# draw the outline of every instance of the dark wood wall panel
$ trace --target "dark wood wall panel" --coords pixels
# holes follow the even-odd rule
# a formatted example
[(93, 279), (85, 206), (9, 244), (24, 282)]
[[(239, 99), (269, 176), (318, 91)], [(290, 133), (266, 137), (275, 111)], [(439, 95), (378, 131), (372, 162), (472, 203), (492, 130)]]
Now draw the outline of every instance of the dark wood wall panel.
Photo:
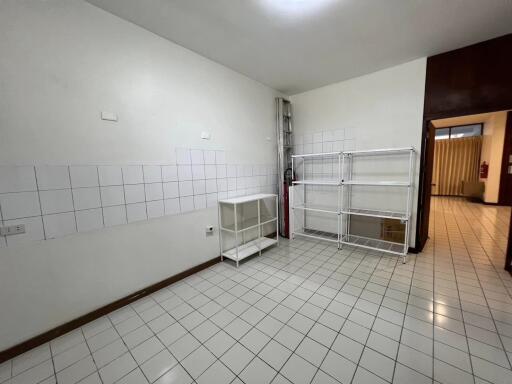
[(463, 115), (508, 109), (512, 106), (512, 33), (504, 36), (445, 53), (430, 57), (427, 62), (425, 109), (425, 116), (428, 120), (437, 118)]

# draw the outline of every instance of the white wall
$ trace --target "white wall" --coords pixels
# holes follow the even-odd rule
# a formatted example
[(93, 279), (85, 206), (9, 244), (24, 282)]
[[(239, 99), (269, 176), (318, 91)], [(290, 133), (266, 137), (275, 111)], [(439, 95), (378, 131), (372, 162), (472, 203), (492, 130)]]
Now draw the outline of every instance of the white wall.
[[(0, 6), (0, 165), (41, 164), (175, 164), (175, 147), (224, 150), (229, 164), (273, 164), (275, 156), (274, 90), (260, 84), (81, 1), (75, 0), (3, 0)], [(124, 225), (16, 247), (0, 248), (0, 351), (135, 291), (219, 255), (217, 236), (205, 238), (204, 227), (217, 221), (215, 207), (195, 212)], [(99, 119), (100, 111), (113, 111), (120, 117), (117, 123), (105, 122)], [(212, 131), (212, 141), (200, 140), (200, 131)]]
[[(417, 154), (411, 235), (411, 246), (415, 245), (416, 210), (417, 206), (419, 157), (421, 142), (426, 59), (420, 59), (411, 62), (357, 78), (331, 85), (315, 90), (292, 96), (291, 100), (293, 105), (295, 137), (304, 152), (317, 151), (327, 141), (320, 138), (327, 135), (333, 142), (327, 147), (335, 150), (350, 149), (365, 149), (412, 146), (416, 148)], [(362, 192), (365, 197), (361, 202), (395, 209), (401, 199), (395, 191), (387, 190), (385, 194), (379, 193)], [(390, 167), (380, 160), (371, 162), (371, 166), (387, 173), (387, 177), (404, 177), (404, 173), (398, 170), (402, 163), (397, 158)], [(306, 137), (314, 143), (306, 149)], [(321, 144), (315, 142), (316, 136)]]
[(488, 203), (498, 203), (502, 160), (506, 126), (507, 115), (506, 111), (491, 113), (489, 117), (484, 124), (481, 157), (480, 162), (485, 161), (489, 166), (489, 170), (487, 179), (479, 179), (485, 183), (484, 201)]

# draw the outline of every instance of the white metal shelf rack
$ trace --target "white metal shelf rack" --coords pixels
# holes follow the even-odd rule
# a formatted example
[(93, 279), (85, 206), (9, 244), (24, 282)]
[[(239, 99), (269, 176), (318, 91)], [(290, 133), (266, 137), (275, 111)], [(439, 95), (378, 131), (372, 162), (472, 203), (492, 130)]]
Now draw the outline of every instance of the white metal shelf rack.
[[(405, 263), (409, 245), (411, 207), (412, 209), (412, 193), (414, 170), (414, 157), (415, 151), (413, 147), (393, 148), (308, 154), (292, 156), (292, 170), (298, 160), (305, 160), (315, 158), (321, 159), (327, 157), (337, 156), (337, 171), (334, 179), (307, 179), (304, 164), (302, 164), (302, 179), (293, 182), (294, 186), (290, 194), (290, 218), (292, 239), (295, 235), (337, 242), (340, 249), (343, 244), (395, 254), (403, 257)], [(380, 156), (393, 155), (408, 155), (408, 175), (407, 180), (359, 180), (353, 177), (353, 164), (356, 157)], [(403, 210), (395, 211), (352, 207), (353, 186), (365, 186), (371, 188), (387, 187), (406, 188), (406, 200), (403, 204)], [(360, 216), (400, 220), (405, 226), (405, 237), (403, 243), (395, 242), (355, 235), (351, 231), (351, 216)], [(306, 190), (303, 186), (301, 201), (296, 201), (295, 187), (302, 185), (332, 186), (337, 189), (337, 204), (333, 206), (325, 206), (307, 203)], [(337, 233), (308, 229), (305, 224), (305, 215), (307, 211), (328, 215), (337, 215)], [(304, 213), (303, 228), (295, 228), (295, 215)]]
[[(263, 249), (278, 243), (279, 239), (277, 224), (279, 219), (278, 212), (278, 196), (275, 194), (256, 194), (253, 195), (228, 199), (220, 200), (218, 204), (219, 213), (220, 243), (221, 261), (225, 257), (234, 260), (238, 268), (240, 261), (256, 253), (260, 254)], [(276, 223), (276, 237), (272, 238), (266, 237), (263, 233), (263, 227), (272, 223)], [(224, 239), (228, 233), (234, 238), (234, 246), (226, 250), (224, 248)], [(263, 209), (265, 200), (270, 200), (275, 201), (275, 213)], [(225, 210), (232, 211), (232, 216), (224, 214)], [(250, 217), (245, 217), (248, 212)]]

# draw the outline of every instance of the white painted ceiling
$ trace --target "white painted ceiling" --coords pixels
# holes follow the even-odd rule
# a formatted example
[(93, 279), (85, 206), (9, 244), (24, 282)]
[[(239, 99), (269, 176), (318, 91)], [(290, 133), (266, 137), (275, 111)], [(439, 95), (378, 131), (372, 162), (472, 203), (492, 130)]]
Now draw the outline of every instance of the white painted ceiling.
[(418, 58), (443, 52), (512, 32), (512, 0), (86, 0), (97, 6), (204, 56), (290, 95), (386, 68)]

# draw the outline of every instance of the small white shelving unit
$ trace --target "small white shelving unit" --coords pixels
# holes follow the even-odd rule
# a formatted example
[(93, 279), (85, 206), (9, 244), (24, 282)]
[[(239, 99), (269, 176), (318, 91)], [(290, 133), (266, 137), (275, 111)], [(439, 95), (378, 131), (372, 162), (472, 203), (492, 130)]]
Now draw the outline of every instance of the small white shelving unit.
[[(290, 216), (292, 238), (296, 235), (329, 241), (337, 243), (340, 249), (344, 244), (385, 252), (402, 256), (405, 264), (409, 246), (410, 224), (415, 151), (413, 147), (393, 148), (308, 154), (292, 156), (292, 170), (300, 160), (302, 169), (297, 172), (300, 179), (293, 182), (293, 189), (290, 193)], [(402, 180), (359, 179), (353, 177), (354, 159), (378, 156), (379, 165), (385, 164), (386, 158), (391, 155), (408, 156), (408, 170), (404, 169), (408, 179)], [(375, 189), (382, 187), (405, 188), (406, 191), (402, 210), (395, 211), (357, 207), (352, 206), (354, 191), (353, 186)], [(361, 216), (385, 219), (399, 220), (405, 227), (405, 234), (403, 243), (361, 236), (351, 233), (351, 220), (352, 216)], [(316, 179), (307, 177), (305, 162), (310, 159), (324, 159), (333, 157), (337, 157), (337, 161), (329, 177)], [(306, 212), (313, 212), (317, 215), (337, 215), (337, 232), (309, 229), (306, 223)], [(315, 188), (310, 192), (306, 192), (306, 185), (326, 187), (331, 186), (336, 195), (336, 199), (311, 198), (311, 194), (315, 195)], [(309, 203), (309, 201), (328, 200), (332, 202), (336, 200), (335, 204), (327, 205)], [(302, 224), (298, 228), (295, 226), (297, 215), (301, 215)]]
[[(235, 261), (238, 268), (240, 261), (258, 252), (261, 256), (261, 251), (275, 244), (278, 244), (279, 238), (277, 227), (278, 219), (278, 196), (275, 194), (256, 194), (253, 195), (221, 200), (218, 203), (219, 215), (220, 243), (221, 261), (225, 257)], [(272, 224), (276, 225), (275, 238), (268, 237), (263, 231)], [(231, 239), (231, 244), (225, 250), (224, 243), (224, 242)]]

